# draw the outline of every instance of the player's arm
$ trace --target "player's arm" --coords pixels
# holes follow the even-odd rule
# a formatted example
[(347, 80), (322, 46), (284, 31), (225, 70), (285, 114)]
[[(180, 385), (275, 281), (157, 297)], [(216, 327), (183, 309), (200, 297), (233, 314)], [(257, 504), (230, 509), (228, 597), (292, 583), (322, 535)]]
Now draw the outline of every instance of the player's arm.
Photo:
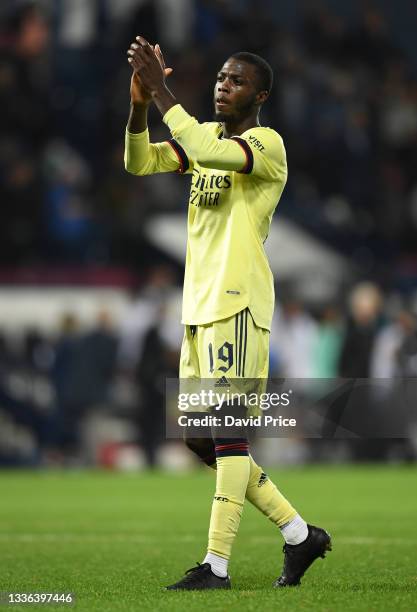
[(170, 172), (186, 173), (190, 170), (191, 166), (190, 158), (180, 144), (173, 139), (164, 142), (156, 143), (150, 143), (148, 129), (138, 133), (131, 133), (127, 127), (125, 137), (125, 144), (124, 161), (126, 170), (131, 174), (143, 176), (157, 173)]
[[(163, 172), (175, 172), (185, 173), (189, 168), (190, 164), (187, 155), (182, 147), (172, 139), (168, 141), (154, 144), (150, 143), (147, 121), (148, 110), (152, 100), (152, 96), (142, 83), (138, 74), (133, 72), (131, 80), (130, 93), (131, 97), (130, 112), (125, 135), (125, 167), (128, 172), (137, 175), (145, 175)], [(173, 69), (164, 67), (165, 77), (171, 73)]]
[(223, 170), (233, 170), (241, 173), (248, 174), (270, 181), (286, 182), (287, 172), (286, 154), (282, 139), (274, 130), (258, 127), (251, 128), (239, 136), (234, 136), (229, 139), (220, 139), (214, 134), (206, 129), (193, 117), (177, 104), (169, 109), (163, 119), (168, 126), (175, 140), (189, 152), (193, 159), (197, 160), (201, 166)]

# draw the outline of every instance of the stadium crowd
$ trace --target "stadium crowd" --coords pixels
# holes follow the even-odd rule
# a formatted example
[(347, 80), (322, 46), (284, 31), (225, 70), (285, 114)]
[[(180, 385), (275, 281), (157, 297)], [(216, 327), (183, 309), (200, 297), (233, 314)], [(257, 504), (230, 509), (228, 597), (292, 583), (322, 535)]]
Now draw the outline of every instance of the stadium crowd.
[[(131, 266), (146, 265), (151, 252), (142, 231), (144, 219), (161, 210), (183, 209), (189, 182), (170, 175), (137, 181), (123, 171), (123, 131), (126, 124), (130, 67), (126, 60), (126, 50), (139, 30), (162, 45), (168, 62), (173, 66), (172, 86), (184, 106), (202, 120), (212, 119), (212, 89), (217, 69), (231, 52), (247, 48), (269, 59), (275, 71), (275, 83), (269, 103), (264, 108), (262, 121), (284, 135), (290, 167), (289, 179), (281, 206), (281, 214), (289, 216), (380, 277), (381, 283), (395, 282), (394, 275), (417, 276), (414, 248), (417, 229), (417, 186), (415, 182), (417, 122), (416, 57), (401, 47), (377, 2), (361, 4), (351, 20), (318, 1), (304, 4), (291, 28), (283, 25), (278, 3), (264, 2), (262, 12), (253, 0), (183, 0), (177, 1), (98, 0), (92, 3), (39, 1), (34, 3), (11, 1), (3, 3), (0, 14), (0, 125), (3, 139), (0, 152), (1, 200), (8, 203), (2, 224), (1, 261), (21, 262), (54, 261), (120, 262)], [(156, 113), (150, 117), (154, 138), (166, 137)]]

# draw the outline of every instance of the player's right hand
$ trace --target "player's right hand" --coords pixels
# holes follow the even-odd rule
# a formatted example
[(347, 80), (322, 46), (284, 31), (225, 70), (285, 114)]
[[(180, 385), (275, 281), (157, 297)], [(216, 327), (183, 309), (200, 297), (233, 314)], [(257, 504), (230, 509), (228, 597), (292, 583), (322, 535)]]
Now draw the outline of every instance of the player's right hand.
[[(134, 105), (148, 105), (152, 102), (152, 97), (149, 91), (142, 84), (139, 73), (133, 69), (130, 88), (131, 103)], [(152, 47), (163, 69), (165, 77), (168, 77), (173, 72), (173, 68), (166, 68), (164, 59), (159, 44)], [(138, 43), (134, 43), (130, 46), (132, 47)]]

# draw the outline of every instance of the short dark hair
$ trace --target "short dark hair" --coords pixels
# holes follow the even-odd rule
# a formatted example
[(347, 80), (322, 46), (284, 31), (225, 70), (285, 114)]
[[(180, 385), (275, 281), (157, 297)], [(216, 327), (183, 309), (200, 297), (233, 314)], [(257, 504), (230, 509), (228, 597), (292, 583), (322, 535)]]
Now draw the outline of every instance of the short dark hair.
[(244, 62), (253, 65), (256, 69), (257, 74), (259, 79), (259, 91), (266, 90), (269, 92), (271, 91), (273, 82), (273, 72), (271, 67), (268, 62), (261, 57), (253, 53), (244, 51), (235, 53), (230, 57)]

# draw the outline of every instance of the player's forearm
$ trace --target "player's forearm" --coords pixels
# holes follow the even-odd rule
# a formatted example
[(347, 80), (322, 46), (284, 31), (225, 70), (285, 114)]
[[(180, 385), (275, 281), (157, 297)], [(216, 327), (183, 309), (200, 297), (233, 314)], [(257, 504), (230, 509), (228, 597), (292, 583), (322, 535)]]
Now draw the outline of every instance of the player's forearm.
[(125, 145), (124, 160), (125, 168), (130, 174), (141, 175), (149, 174), (153, 169), (153, 163), (149, 138), (149, 133), (146, 128), (140, 132), (130, 132), (128, 125), (126, 132), (125, 139)]
[(144, 104), (135, 104), (131, 103), (129, 117), (127, 125), (125, 143), (125, 152), (124, 157), (125, 167), (128, 172), (135, 174), (144, 174), (147, 164), (149, 156), (149, 139), (147, 127), (147, 123), (148, 105)]
[(147, 118), (149, 105), (141, 104), (130, 104), (130, 111), (127, 126), (127, 131), (132, 134), (137, 134), (143, 132), (147, 129)]
[(163, 86), (157, 90), (152, 93), (152, 98), (156, 106), (163, 116), (168, 112), (168, 110), (177, 104), (177, 100), (171, 91), (165, 86)]
[(218, 138), (211, 133), (194, 118), (185, 111), (179, 104), (170, 107), (164, 115), (163, 120), (168, 126), (173, 136), (190, 155), (194, 159), (198, 161), (202, 166), (227, 170), (235, 170), (240, 171), (244, 166), (246, 162), (246, 157), (244, 151), (238, 143), (230, 139), (224, 140)]

